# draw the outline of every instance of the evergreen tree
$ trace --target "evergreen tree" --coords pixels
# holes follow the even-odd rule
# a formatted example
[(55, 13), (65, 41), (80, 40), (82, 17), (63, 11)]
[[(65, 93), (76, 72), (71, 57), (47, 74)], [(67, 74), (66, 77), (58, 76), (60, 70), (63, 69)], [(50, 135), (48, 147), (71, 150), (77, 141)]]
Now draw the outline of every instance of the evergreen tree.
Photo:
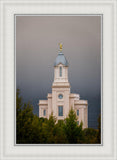
[(56, 120), (54, 116), (53, 115), (52, 113), (49, 118), (49, 120), (48, 120), (42, 124), (42, 134), (43, 132), (42, 138), (42, 142), (45, 143), (49, 144), (54, 143), (55, 143), (54, 137), (56, 133), (55, 126)]
[(98, 131), (96, 129), (90, 128), (85, 128), (84, 131), (84, 136), (85, 138), (83, 143), (88, 144), (96, 144), (97, 142), (97, 137)]
[(55, 143), (58, 144), (63, 144), (68, 143), (68, 141), (64, 130), (65, 124), (63, 120), (58, 120), (58, 122), (55, 126), (56, 133), (55, 136)]
[(80, 142), (78, 143), (82, 143), (82, 138), (83, 140), (82, 133), (83, 133), (82, 130), (82, 124), (78, 126), (77, 121), (78, 119), (74, 110), (71, 108), (70, 112), (69, 110), (69, 115), (68, 116), (65, 120), (65, 127), (64, 127), (67, 139), (68, 139), (68, 143), (70, 143), (74, 144)]
[(99, 115), (98, 120), (98, 130), (97, 139), (97, 143), (99, 143), (100, 145), (101, 141), (101, 115)]
[(32, 105), (29, 104), (31, 103), (25, 104), (23, 104), (22, 101), (22, 97), (20, 95), (20, 91), (21, 90), (17, 89), (16, 96), (16, 143), (31, 143), (32, 139), (32, 133), (31, 135), (32, 129), (31, 125), (33, 118), (33, 109)]

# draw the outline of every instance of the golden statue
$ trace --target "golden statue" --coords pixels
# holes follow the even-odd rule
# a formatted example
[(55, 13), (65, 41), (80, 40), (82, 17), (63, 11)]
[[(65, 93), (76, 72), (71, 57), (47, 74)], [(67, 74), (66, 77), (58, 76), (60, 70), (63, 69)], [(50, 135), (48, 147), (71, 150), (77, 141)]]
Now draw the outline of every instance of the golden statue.
[(59, 43), (60, 51), (62, 51), (62, 47), (63, 47), (62, 43)]

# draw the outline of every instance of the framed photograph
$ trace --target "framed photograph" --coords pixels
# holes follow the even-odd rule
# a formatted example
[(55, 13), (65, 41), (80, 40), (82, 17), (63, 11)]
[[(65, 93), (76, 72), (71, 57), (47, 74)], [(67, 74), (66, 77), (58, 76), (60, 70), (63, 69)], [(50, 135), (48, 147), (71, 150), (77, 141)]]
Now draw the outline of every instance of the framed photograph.
[[(102, 137), (101, 133), (102, 123), (101, 124), (102, 118), (101, 89), (103, 85), (101, 83), (102, 57), (102, 27), (103, 19), (102, 15), (68, 14), (60, 14), (24, 15), (15, 15), (15, 40), (16, 44), (15, 48), (16, 66), (16, 103), (15, 108), (16, 112), (15, 117), (16, 127), (15, 131), (16, 135), (15, 139), (16, 143), (21, 145), (28, 144), (58, 144), (62, 145), (69, 144), (86, 145), (90, 144), (97, 145), (102, 144)], [(21, 95), (25, 103), (32, 100), (31, 104), (20, 104), (19, 101)], [(31, 105), (33, 106), (32, 116), (28, 116), (27, 112), (31, 112)], [(37, 130), (37, 134), (33, 133), (34, 130)], [(51, 124), (52, 118), (55, 123)], [(30, 124), (26, 123), (30, 120)], [(46, 98), (47, 93), (47, 100)]]
[(116, 105), (116, 56), (117, 52), (116, 43), (117, 34), (116, 29), (116, 14), (117, 12), (116, 1), (86, 1), (82, 2), (78, 0), (76, 1), (49, 1), (45, 2), (39, 1), (1, 1), (1, 25), (1, 74), (1, 122), (0, 126), (1, 136), (0, 146), (1, 150), (1, 159), (50, 159), (113, 159), (117, 159), (116, 148), (117, 141), (116, 136), (116, 124), (117, 120)]

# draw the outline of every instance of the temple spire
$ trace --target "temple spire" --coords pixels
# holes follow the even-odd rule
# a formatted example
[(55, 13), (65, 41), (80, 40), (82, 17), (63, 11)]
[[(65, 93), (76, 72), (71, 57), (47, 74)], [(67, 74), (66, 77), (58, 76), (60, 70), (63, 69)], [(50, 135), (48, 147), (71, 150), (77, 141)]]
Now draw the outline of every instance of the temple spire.
[(57, 55), (56, 59), (54, 63), (54, 67), (60, 64), (60, 63), (64, 65), (66, 67), (68, 67), (68, 62), (63, 53), (62, 52), (63, 44), (61, 43), (59, 43), (59, 47), (58, 56)]

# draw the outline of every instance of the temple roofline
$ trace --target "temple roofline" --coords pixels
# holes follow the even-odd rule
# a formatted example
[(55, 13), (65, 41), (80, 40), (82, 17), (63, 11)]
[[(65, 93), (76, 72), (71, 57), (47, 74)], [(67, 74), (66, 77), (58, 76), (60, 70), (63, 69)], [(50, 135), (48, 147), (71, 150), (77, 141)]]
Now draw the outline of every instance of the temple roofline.
[(88, 101), (86, 100), (75, 100), (74, 103), (75, 105), (79, 104), (77, 105), (85, 105), (83, 104), (88, 105)]
[(48, 100), (39, 100), (39, 105), (48, 105)]

